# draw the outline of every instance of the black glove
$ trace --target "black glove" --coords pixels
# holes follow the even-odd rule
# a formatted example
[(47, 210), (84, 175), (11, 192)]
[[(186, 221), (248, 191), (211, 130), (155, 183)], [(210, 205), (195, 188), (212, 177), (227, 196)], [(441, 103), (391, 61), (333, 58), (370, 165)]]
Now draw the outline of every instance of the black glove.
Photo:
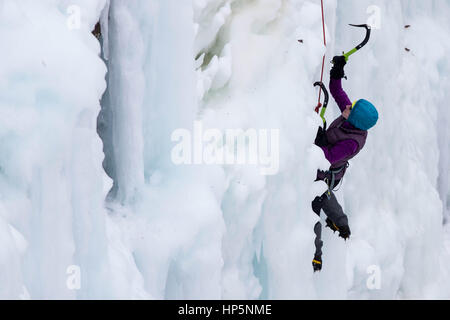
[(330, 72), (330, 78), (335, 79), (341, 79), (345, 77), (344, 68), (347, 62), (344, 56), (335, 56), (333, 59), (332, 64), (333, 62), (333, 66)]
[(324, 147), (328, 145), (329, 143), (326, 135), (326, 131), (321, 127), (319, 127), (315, 140), (314, 144), (320, 147)]
[(314, 272), (321, 271), (322, 267), (322, 260), (320, 256), (315, 255), (313, 260), (312, 263), (314, 271)]

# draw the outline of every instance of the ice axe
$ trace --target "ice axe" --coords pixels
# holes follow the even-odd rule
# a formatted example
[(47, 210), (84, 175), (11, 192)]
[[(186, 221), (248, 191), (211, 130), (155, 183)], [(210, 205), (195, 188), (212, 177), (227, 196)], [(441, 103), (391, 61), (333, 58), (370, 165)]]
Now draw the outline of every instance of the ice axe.
[[(324, 101), (322, 105), (322, 109), (320, 113), (320, 117), (321, 117), (324, 123), (324, 130), (326, 130), (327, 125), (325, 117), (325, 114), (327, 107), (329, 99), (329, 95), (324, 83), (319, 81), (314, 83), (314, 87), (320, 86), (322, 90), (324, 93)], [(320, 106), (319, 105), (316, 111), (318, 114), (318, 110)]]
[(348, 24), (353, 27), (364, 28), (366, 29), (366, 35), (364, 40), (357, 46), (348, 52), (347, 53), (343, 53), (344, 56), (346, 61), (348, 61), (349, 57), (353, 54), (359, 50), (367, 44), (370, 38), (371, 32), (371, 28), (369, 25), (365, 24), (356, 25), (354, 24)]

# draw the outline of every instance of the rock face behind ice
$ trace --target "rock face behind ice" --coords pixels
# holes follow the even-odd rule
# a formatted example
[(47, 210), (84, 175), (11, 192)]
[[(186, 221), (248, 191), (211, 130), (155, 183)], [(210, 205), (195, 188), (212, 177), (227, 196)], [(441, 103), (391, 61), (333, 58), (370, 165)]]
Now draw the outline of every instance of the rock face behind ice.
[[(326, 0), (327, 38), (327, 60), (363, 40), (362, 30), (347, 27), (349, 23), (379, 22), (368, 45), (352, 57), (345, 69), (349, 79), (342, 84), (352, 100), (364, 98), (377, 105), (381, 121), (370, 132), (366, 147), (352, 162), (338, 197), (349, 218), (353, 238), (345, 244), (328, 230), (324, 231), (324, 267), (322, 273), (312, 275), (313, 226), (317, 220), (309, 205), (313, 197), (325, 189), (322, 183), (313, 184), (316, 168), (328, 166), (321, 150), (311, 144), (321, 119), (313, 112), (318, 96), (311, 83), (319, 79), (323, 46), (319, 1), (306, 0), (270, 0), (248, 1), (226, 0), (47, 0), (4, 0), (0, 2), (0, 37), (2, 45), (0, 68), (0, 298), (15, 299), (135, 298), (140, 299), (259, 299), (336, 298), (341, 299), (450, 298), (448, 228), (441, 223), (449, 211), (450, 117), (447, 109), (450, 67), (448, 62), (450, 5), (442, 1), (401, 2), (379, 1), (375, 8), (370, 1)], [(279, 129), (279, 169), (276, 175), (262, 176), (258, 167), (235, 165), (176, 165), (171, 161), (172, 133), (178, 129), (194, 130), (194, 121), (201, 121), (204, 129)], [(101, 44), (90, 32), (100, 19), (103, 33)], [(326, 115), (330, 121), (339, 114), (333, 100)]]

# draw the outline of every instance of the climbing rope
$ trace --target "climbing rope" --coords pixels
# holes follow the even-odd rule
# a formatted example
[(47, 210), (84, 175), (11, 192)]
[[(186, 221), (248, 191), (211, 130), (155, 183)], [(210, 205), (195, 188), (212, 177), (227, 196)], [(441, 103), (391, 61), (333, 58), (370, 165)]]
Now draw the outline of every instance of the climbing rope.
[[(327, 46), (326, 41), (325, 24), (324, 9), (323, 0), (321, 0), (321, 8), (322, 16), (323, 36), (324, 44), (325, 48)], [(320, 101), (321, 99), (322, 87), (320, 87), (319, 92), (318, 104), (317, 105), (314, 112), (319, 113), (319, 109), (323, 106), (322, 105)], [(323, 83), (323, 78), (324, 68), (326, 53), (323, 56), (322, 66), (321, 71), (321, 78), (320, 82)]]

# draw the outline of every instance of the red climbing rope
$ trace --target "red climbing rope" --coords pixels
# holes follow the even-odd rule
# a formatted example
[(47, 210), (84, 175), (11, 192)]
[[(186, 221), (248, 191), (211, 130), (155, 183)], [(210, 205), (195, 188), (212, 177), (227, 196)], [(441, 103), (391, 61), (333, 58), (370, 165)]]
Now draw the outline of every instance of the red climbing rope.
[[(324, 8), (323, 4), (323, 0), (321, 0), (322, 21), (323, 31), (323, 36), (324, 44), (325, 48), (327, 46), (326, 42), (325, 25)], [(319, 93), (318, 104), (315, 109), (316, 113), (319, 113), (319, 110), (322, 105), (320, 101), (321, 99), (322, 88), (321, 90), (320, 88)], [(323, 76), (325, 60), (325, 55), (324, 53), (322, 64), (321, 75), (321, 80), (319, 81), (323, 82)]]

